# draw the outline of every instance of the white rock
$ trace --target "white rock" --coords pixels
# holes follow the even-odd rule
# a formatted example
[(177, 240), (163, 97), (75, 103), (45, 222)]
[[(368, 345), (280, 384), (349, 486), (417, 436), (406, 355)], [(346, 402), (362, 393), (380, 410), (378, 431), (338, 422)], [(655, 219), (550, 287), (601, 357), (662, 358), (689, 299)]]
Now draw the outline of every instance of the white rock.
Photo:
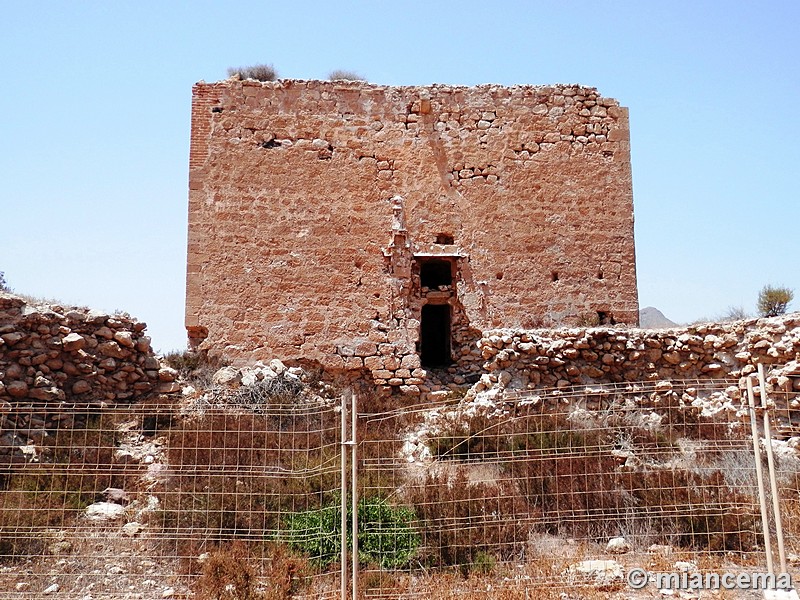
[(692, 572), (697, 571), (697, 565), (691, 562), (685, 561), (677, 561), (673, 566), (676, 571), (681, 572)]
[(85, 320), (92, 323), (97, 324), (103, 323), (108, 319), (110, 315), (102, 311), (96, 309), (92, 309), (85, 315)]
[(174, 588), (166, 588), (162, 593), (162, 598), (170, 598), (174, 596), (175, 592)]
[(616, 554), (623, 554), (628, 552), (631, 550), (631, 546), (624, 537), (616, 537), (610, 539), (607, 544), (606, 550), (611, 553)]
[(49, 595), (57, 592), (60, 590), (60, 586), (56, 583), (54, 583), (51, 585), (43, 590), (43, 594)]
[(568, 567), (568, 573), (580, 575), (593, 579), (596, 584), (604, 585), (623, 580), (624, 576), (624, 571), (622, 565), (615, 561), (611, 560), (588, 560), (573, 564)]
[(128, 537), (133, 537), (137, 535), (141, 531), (145, 528), (143, 524), (133, 521), (125, 524), (122, 528), (122, 534)]
[(129, 348), (133, 348), (135, 344), (131, 332), (127, 331), (118, 331), (114, 333), (113, 339), (123, 346)]
[(672, 390), (673, 386), (671, 382), (666, 380), (663, 380), (656, 383), (655, 387), (655, 391), (659, 393), (667, 392)]
[(110, 520), (119, 518), (125, 513), (125, 507), (115, 503), (107, 502), (99, 502), (89, 505), (86, 509), (86, 517), (93, 520)]
[(262, 366), (257, 370), (258, 378), (264, 380), (268, 380), (275, 379), (278, 375), (274, 370), (267, 366)]
[(160, 381), (168, 382), (175, 381), (179, 374), (177, 370), (173, 368), (169, 367), (162, 367), (158, 372), (158, 376)]
[(670, 545), (653, 544), (648, 548), (648, 552), (651, 553), (665, 555), (672, 553), (673, 549)]
[(235, 367), (227, 366), (217, 370), (212, 378), (212, 383), (216, 385), (229, 385), (237, 383), (240, 381), (240, 373)]
[(270, 361), (269, 366), (277, 375), (283, 374), (288, 368), (278, 359), (274, 359)]
[(67, 351), (77, 351), (85, 346), (86, 342), (85, 338), (79, 334), (74, 332), (69, 334), (63, 338), (62, 343), (63, 348)]
[(242, 386), (250, 386), (255, 384), (259, 379), (255, 371), (249, 368), (246, 368), (241, 370), (241, 379), (240, 379)]

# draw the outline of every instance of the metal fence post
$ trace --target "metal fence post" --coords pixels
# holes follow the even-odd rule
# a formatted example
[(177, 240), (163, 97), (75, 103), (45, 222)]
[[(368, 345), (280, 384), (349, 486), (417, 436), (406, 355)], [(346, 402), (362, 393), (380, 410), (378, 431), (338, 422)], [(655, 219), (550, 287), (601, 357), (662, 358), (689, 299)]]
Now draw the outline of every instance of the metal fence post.
[(761, 457), (754, 397), (753, 383), (751, 378), (747, 377), (746, 379), (753, 445), (759, 497), (763, 532), (764, 543), (767, 565), (767, 569), (769, 573), (774, 573), (773, 560), (770, 537), (769, 522), (764, 485)]
[(341, 399), (341, 425), (340, 438), (341, 452), (340, 459), (341, 463), (340, 482), (340, 492), (341, 496), (340, 507), (341, 514), (340, 527), (340, 543), (341, 547), (340, 552), (340, 600), (347, 600), (347, 525), (347, 421), (347, 404), (346, 399), (347, 393), (343, 391)]
[(758, 363), (758, 370), (761, 404), (763, 411), (765, 445), (767, 454), (770, 485), (772, 497), (773, 509), (776, 531), (777, 544), (781, 569), (781, 573), (787, 573), (787, 565), (784, 544), (782, 522), (780, 508), (780, 499), (777, 486), (771, 435), (770, 417), (767, 404), (766, 383), (763, 363)]
[(354, 392), (351, 397), (351, 479), (352, 542), (352, 555), (351, 559), (352, 567), (352, 600), (357, 600), (358, 592), (359, 559), (358, 552), (358, 491), (357, 487), (358, 479), (357, 450), (357, 397)]

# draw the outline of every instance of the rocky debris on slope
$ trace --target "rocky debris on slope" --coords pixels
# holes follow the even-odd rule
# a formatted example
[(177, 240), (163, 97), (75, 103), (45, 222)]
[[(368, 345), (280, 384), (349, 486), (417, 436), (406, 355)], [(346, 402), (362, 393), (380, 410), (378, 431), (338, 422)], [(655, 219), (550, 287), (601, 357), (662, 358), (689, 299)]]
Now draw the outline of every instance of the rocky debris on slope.
[(119, 504), (108, 502), (97, 502), (88, 506), (85, 511), (86, 517), (93, 520), (112, 520), (120, 518), (125, 514), (125, 507)]
[(126, 477), (131, 487), (125, 489), (109, 487), (100, 492), (101, 500), (89, 505), (84, 509), (75, 526), (65, 525), (66, 529), (48, 530), (40, 533), (46, 541), (47, 552), (35, 559), (0, 567), (0, 589), (14, 590), (28, 597), (36, 594), (85, 600), (128, 597), (144, 600), (179, 597), (187, 598), (192, 596), (186, 581), (177, 581), (178, 564), (164, 556), (147, 534), (149, 520), (161, 510), (161, 501), (152, 491), (167, 466), (164, 438), (150, 438), (142, 434), (135, 419), (117, 425), (115, 436), (119, 441), (114, 453), (114, 462), (139, 473), (138, 482)]
[(283, 402), (288, 401), (302, 403), (309, 402), (329, 405), (339, 400), (332, 386), (316, 379), (312, 374), (299, 367), (288, 367), (280, 360), (274, 359), (269, 361), (258, 361), (251, 365), (241, 366), (225, 366), (218, 369), (213, 375), (209, 386), (197, 390), (192, 387), (184, 387), (184, 399), (178, 411), (185, 416), (200, 413), (208, 407), (242, 408), (259, 412), (272, 402)]
[(215, 372), (211, 381), (215, 385), (233, 387), (254, 385), (257, 381), (273, 380), (281, 378), (300, 381), (305, 372), (300, 367), (286, 367), (279, 359), (274, 359), (266, 363), (258, 361), (252, 365), (242, 367), (226, 366), (221, 368)]

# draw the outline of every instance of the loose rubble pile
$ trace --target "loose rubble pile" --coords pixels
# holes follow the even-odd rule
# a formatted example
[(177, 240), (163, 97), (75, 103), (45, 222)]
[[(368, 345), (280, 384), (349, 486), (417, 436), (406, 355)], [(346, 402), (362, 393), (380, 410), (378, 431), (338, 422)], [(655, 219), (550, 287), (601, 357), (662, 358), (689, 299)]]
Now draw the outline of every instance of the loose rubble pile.
[(93, 408), (101, 409), (121, 403), (129, 404), (156, 392), (168, 393), (181, 390), (175, 380), (177, 372), (169, 368), (162, 369), (152, 350), (149, 337), (144, 334), (146, 326), (125, 314), (110, 315), (100, 311), (84, 308), (29, 304), (22, 297), (0, 292), (0, 431), (0, 453), (8, 453), (15, 436), (37, 439), (37, 432), (70, 424), (75, 416), (72, 411)]
[(299, 367), (287, 368), (279, 359), (274, 359), (266, 363), (258, 361), (252, 365), (239, 368), (232, 366), (225, 366), (216, 371), (212, 379), (213, 385), (234, 386), (248, 386), (253, 385), (259, 381), (270, 380), (282, 377), (299, 381), (304, 373)]
[[(681, 329), (657, 330), (600, 328), (529, 331), (499, 330), (486, 332), (478, 342), (488, 373), (483, 375), (475, 391), (496, 387), (503, 389), (533, 389), (543, 387), (566, 388), (571, 386), (610, 382), (734, 378), (753, 373), (758, 363), (780, 365), (800, 358), (800, 314), (794, 313), (782, 317), (755, 319), (726, 323), (709, 323)], [(795, 379), (790, 383), (795, 391), (800, 390), (800, 380)], [(780, 382), (784, 389), (790, 382), (783, 378)]]

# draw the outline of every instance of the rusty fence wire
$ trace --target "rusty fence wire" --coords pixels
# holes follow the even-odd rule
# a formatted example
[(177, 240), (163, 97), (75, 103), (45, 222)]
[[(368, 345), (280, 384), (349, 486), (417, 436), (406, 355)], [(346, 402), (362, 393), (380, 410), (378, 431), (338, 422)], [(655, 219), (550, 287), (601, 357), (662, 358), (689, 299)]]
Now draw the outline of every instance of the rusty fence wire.
[[(735, 380), (700, 380), (614, 384), (512, 393), (486, 393), (467, 400), (452, 396), (418, 405), (397, 406), (366, 393), (358, 394), (357, 444), (358, 590), (359, 597), (487, 598), (539, 598), (562, 585), (623, 589), (625, 571), (637, 567), (668, 570), (681, 561), (702, 570), (764, 569), (763, 533), (746, 395)], [(340, 475), (343, 462), (339, 399), (309, 398), (300, 393), (275, 397), (238, 392), (232, 396), (210, 394), (174, 405), (149, 404), (118, 409), (72, 409), (55, 430), (36, 429), (22, 415), (5, 423), (0, 468), (0, 585), (4, 598), (339, 598), (341, 544), (352, 546), (352, 530), (342, 532)], [(800, 554), (800, 467), (797, 393), (772, 392), (773, 447), (787, 553)]]

